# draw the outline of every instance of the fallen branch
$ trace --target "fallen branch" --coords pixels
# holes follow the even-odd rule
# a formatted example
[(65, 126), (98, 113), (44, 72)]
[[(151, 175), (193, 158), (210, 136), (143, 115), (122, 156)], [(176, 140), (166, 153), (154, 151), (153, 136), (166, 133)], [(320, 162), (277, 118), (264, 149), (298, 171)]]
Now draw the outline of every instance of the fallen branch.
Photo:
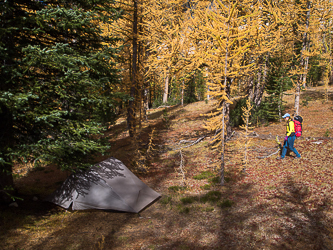
[(178, 150), (190, 147), (198, 143), (206, 137), (208, 137), (206, 135), (202, 137), (201, 137), (193, 142), (192, 144), (186, 146), (180, 147), (176, 149), (172, 149), (174, 150)]
[(172, 106), (167, 106), (163, 105), (161, 106), (160, 106), (154, 109), (164, 108), (168, 108)]
[(186, 186), (186, 180), (184, 168), (184, 160), (181, 149), (180, 152), (180, 158), (181, 156), (180, 167), (179, 166), (182, 177), (182, 181), (181, 185), (184, 186)]
[(191, 143), (195, 141), (196, 140), (182, 140), (177, 143), (178, 145), (182, 143)]
[(303, 137), (305, 138), (301, 137), (299, 138), (297, 138), (297, 140), (301, 139), (310, 140), (317, 140), (315, 141), (322, 140), (333, 140), (333, 137)]
[(278, 153), (280, 151), (280, 147), (277, 151), (269, 155), (265, 156), (259, 156), (256, 158), (262, 159), (267, 158)]
[(262, 159), (267, 158), (278, 153), (281, 149), (282, 151), (282, 146), (279, 140), (279, 138), (277, 134), (276, 137), (276, 143), (277, 143), (279, 148), (278, 149), (277, 151), (273, 153), (266, 156), (261, 156), (260, 158), (260, 156), (257, 158)]

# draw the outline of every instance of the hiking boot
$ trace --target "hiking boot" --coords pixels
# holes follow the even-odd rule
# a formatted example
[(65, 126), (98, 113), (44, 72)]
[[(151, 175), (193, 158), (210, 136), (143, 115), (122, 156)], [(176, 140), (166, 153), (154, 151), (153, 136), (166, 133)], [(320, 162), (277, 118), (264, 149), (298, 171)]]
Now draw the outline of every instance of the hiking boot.
[(279, 157), (275, 158), (278, 160), (283, 160), (285, 158)]

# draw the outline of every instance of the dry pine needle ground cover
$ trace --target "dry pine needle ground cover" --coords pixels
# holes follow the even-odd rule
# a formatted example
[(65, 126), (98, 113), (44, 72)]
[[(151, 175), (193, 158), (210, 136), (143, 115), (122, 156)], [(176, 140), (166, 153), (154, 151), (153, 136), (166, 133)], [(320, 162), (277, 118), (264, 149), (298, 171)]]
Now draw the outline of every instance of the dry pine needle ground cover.
[[(300, 111), (305, 120), (303, 128), (304, 132), (302, 139), (296, 141), (295, 146), (302, 156), (300, 161), (289, 155), (282, 161), (276, 161), (276, 155), (265, 158), (260, 158), (276, 151), (277, 145), (273, 138), (263, 140), (254, 137), (250, 143), (249, 160), (245, 174), (241, 172), (244, 152), (235, 139), (229, 141), (226, 150), (226, 185), (222, 187), (217, 185), (218, 151), (211, 150), (209, 143), (213, 135), (202, 129), (204, 118), (201, 114), (211, 111), (211, 105), (200, 102), (181, 107), (174, 107), (149, 111), (150, 119), (141, 130), (141, 143), (147, 145), (153, 129), (154, 150), (146, 162), (148, 173), (136, 172), (140, 178), (152, 188), (163, 195), (159, 200), (139, 214), (117, 213), (102, 211), (67, 211), (41, 200), (48, 194), (54, 190), (68, 175), (51, 166), (31, 171), (18, 167), (14, 170), (20, 174), (28, 172), (24, 176), (16, 179), (18, 190), (18, 196), (25, 199), (18, 201), (19, 207), (1, 207), (0, 249), (303, 249), (333, 249), (332, 207), (333, 183), (333, 113), (332, 92), (329, 102), (322, 103), (322, 94), (320, 89), (312, 89), (303, 94), (303, 105)], [(125, 124), (120, 121), (107, 132), (112, 147), (110, 155), (123, 161), (130, 169), (133, 165), (134, 148), (125, 129)], [(281, 122), (255, 128), (256, 133), (283, 137), (285, 132), (285, 124)], [(201, 141), (190, 147), (182, 149), (181, 154), (178, 146), (184, 146), (192, 143), (179, 144), (180, 140), (194, 141), (204, 135), (208, 136)], [(290, 108), (286, 110), (291, 112), (292, 99), (286, 99)], [(183, 175), (180, 168), (182, 158), (183, 165)], [(32, 200), (34, 196), (39, 197), (37, 201)], [(182, 188), (182, 183), (186, 183), (186, 188)]]

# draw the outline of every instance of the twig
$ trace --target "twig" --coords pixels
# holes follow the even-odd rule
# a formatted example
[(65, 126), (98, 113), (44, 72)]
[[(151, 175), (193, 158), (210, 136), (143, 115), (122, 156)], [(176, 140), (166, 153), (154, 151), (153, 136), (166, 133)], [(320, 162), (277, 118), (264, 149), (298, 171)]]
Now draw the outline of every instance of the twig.
[(226, 137), (226, 141), (229, 141), (231, 138), (236, 132), (237, 131), (233, 131), (231, 135), (227, 138)]
[[(216, 135), (222, 130), (220, 129), (216, 130), (216, 131), (213, 137), (210, 141), (211, 144), (216, 138)], [(227, 141), (225, 142), (229, 141), (236, 132), (237, 131), (233, 131), (229, 137), (228, 138), (227, 137), (225, 141)]]
[(215, 132), (214, 137), (221, 131), (221, 129), (217, 129)]

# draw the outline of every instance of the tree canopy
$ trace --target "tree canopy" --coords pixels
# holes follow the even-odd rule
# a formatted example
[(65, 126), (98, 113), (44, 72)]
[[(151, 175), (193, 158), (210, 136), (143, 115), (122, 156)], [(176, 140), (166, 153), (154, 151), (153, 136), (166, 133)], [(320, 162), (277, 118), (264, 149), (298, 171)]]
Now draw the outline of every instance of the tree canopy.
[(110, 1), (21, 1), (6, 1), (1, 3), (1, 18), (0, 49), (1, 59), (0, 116), (1, 180), (0, 184), (2, 190), (11, 184), (11, 164), (16, 161), (31, 162), (53, 162), (65, 169), (74, 169), (86, 166), (88, 161), (81, 159), (97, 152), (104, 152), (109, 146), (99, 138), (105, 122), (113, 122), (116, 103), (126, 96), (116, 90), (120, 82), (118, 70), (115, 65), (119, 48), (116, 44), (119, 38), (102, 35), (101, 23), (112, 23), (120, 17), (122, 11)]

